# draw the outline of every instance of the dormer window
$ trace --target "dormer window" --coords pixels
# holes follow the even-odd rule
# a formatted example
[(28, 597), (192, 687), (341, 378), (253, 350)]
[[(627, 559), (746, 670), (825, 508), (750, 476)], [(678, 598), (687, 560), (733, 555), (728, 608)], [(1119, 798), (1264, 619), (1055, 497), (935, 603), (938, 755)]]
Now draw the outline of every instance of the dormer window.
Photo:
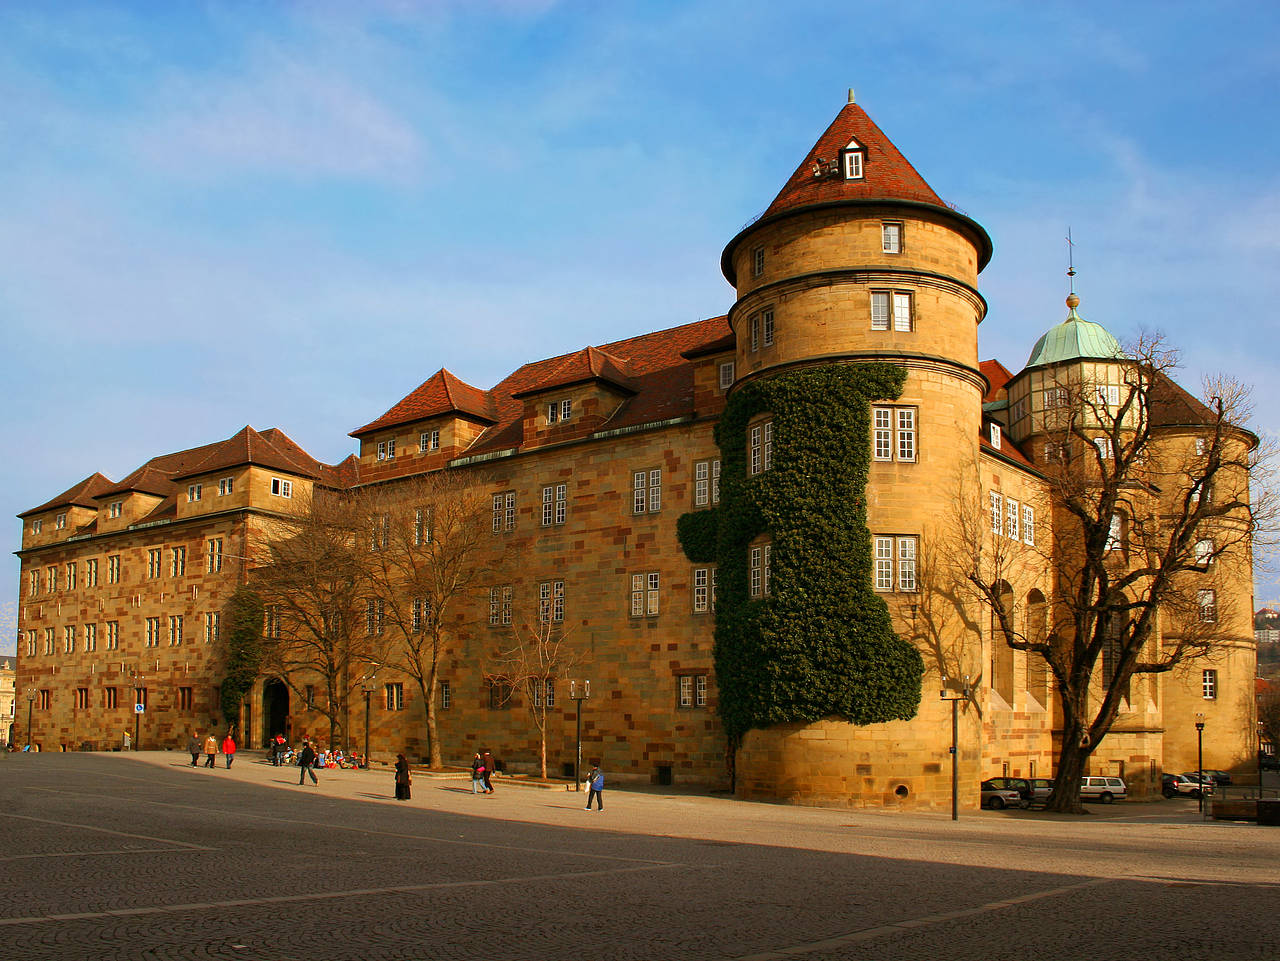
[(572, 416), (572, 403), (571, 399), (562, 399), (564, 400), (550, 402), (547, 406), (546, 419), (548, 424), (553, 424), (559, 421), (568, 421)]
[(1002, 437), (1002, 432), (999, 424), (991, 423), (989, 427), (990, 444), (997, 450), (1001, 449)]
[(55, 529), (61, 530), (66, 528), (67, 518), (67, 513), (60, 513), (56, 515), (55, 522)]
[(188, 490), (187, 499), (189, 503), (197, 502), (202, 499), (202, 484), (190, 484)]
[(109, 518), (118, 518), (122, 516), (123, 502), (118, 500), (110, 503), (109, 506)]
[(864, 178), (864, 168), (865, 148), (855, 140), (851, 140), (841, 152), (842, 166), (846, 180), (860, 180)]
[(377, 443), (377, 460), (381, 461), (395, 458), (396, 454), (396, 439), (392, 439)]
[(43, 523), (43, 519), (36, 519), (31, 522), (31, 530), (33, 534), (38, 534), (42, 533)]

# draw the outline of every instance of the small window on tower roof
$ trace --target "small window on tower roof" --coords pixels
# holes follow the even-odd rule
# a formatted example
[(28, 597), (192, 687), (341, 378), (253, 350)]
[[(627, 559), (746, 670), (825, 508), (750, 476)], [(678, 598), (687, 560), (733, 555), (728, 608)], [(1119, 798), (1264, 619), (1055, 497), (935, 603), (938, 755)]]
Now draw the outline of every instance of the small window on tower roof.
[(855, 140), (851, 140), (841, 152), (842, 164), (846, 180), (861, 180), (864, 176), (864, 166), (865, 148)]
[(997, 449), (1001, 449), (1001, 428), (999, 424), (993, 423), (989, 425), (990, 435), (990, 442), (993, 447)]

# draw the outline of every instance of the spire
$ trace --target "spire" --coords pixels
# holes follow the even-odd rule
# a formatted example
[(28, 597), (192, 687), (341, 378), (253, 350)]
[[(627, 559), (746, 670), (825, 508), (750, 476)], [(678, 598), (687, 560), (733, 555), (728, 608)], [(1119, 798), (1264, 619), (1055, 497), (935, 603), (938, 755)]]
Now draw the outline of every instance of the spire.
[(847, 102), (798, 167), (765, 212), (764, 217), (786, 210), (820, 203), (845, 200), (906, 200), (940, 206), (946, 205), (856, 101), (851, 87)]

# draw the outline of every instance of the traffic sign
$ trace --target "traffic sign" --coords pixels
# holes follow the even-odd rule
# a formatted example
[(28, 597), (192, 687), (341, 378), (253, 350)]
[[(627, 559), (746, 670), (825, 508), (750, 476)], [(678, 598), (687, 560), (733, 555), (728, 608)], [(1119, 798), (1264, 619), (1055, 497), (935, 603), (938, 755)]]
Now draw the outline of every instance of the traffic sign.
[(134, 710), (135, 714), (141, 714), (145, 712), (145, 705), (141, 703), (136, 703), (134, 706)]

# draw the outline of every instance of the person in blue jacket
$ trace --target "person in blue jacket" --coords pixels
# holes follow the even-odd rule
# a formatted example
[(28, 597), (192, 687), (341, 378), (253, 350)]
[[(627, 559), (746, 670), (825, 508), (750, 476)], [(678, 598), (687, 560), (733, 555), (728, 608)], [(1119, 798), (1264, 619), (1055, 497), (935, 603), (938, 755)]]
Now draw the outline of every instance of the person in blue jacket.
[(591, 810), (592, 800), (596, 801), (598, 810), (603, 811), (603, 799), (604, 775), (598, 763), (592, 769), (588, 777), (589, 793), (585, 810)]

